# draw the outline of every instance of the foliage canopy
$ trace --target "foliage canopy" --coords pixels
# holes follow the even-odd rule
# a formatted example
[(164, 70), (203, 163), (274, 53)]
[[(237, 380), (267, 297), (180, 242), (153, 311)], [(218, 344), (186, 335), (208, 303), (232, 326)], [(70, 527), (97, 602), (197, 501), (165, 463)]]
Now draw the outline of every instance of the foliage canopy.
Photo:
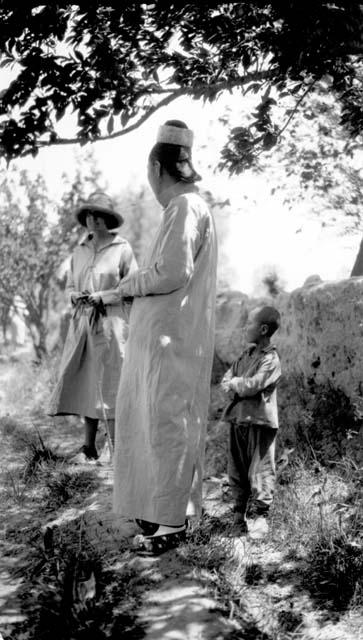
[[(274, 2), (256, 1), (229, 3), (152, 2), (55, 4), (28, 3), (19, 5), (8, 0), (0, 3), (0, 62), (2, 66), (15, 65), (19, 75), (0, 96), (0, 144), (7, 159), (30, 153), (35, 155), (41, 145), (64, 144), (116, 137), (135, 129), (159, 109), (182, 95), (213, 101), (225, 90), (259, 93), (260, 101), (248, 126), (234, 127), (222, 152), (222, 166), (234, 173), (252, 165), (256, 155), (273, 146), (306, 95), (320, 79), (327, 77), (342, 106), (341, 119), (353, 137), (363, 131), (363, 45), (362, 30), (363, 6), (359, 0), (278, 0)], [(58, 122), (67, 114), (74, 114), (74, 136), (64, 139), (59, 131)], [(287, 103), (284, 122), (275, 123), (272, 111), (276, 101), (294, 99)]]

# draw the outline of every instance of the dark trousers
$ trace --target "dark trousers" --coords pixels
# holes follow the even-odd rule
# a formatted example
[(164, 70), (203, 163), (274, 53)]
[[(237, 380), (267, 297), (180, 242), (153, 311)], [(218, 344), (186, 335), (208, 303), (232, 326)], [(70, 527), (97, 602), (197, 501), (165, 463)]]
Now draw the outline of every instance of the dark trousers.
[(267, 511), (272, 502), (276, 478), (275, 465), (275, 448), (276, 430), (268, 427), (253, 425), (246, 425), (230, 424), (228, 468), (229, 481), (233, 497), (235, 510), (245, 514), (250, 496), (260, 504), (263, 510)]

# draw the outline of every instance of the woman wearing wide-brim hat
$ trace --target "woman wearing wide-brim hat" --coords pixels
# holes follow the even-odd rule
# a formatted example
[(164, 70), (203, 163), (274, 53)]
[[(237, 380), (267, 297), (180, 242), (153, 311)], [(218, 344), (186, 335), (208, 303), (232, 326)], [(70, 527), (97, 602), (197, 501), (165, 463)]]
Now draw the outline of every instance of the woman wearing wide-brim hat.
[(85, 441), (80, 451), (81, 460), (95, 460), (98, 456), (95, 443), (99, 419), (106, 420), (112, 441), (114, 436), (114, 423), (116, 396), (122, 367), (127, 330), (126, 316), (120, 303), (103, 305), (102, 300), (94, 301), (91, 296), (100, 290), (112, 290), (118, 287), (120, 280), (138, 267), (130, 244), (118, 232), (118, 228), (124, 223), (121, 214), (115, 210), (112, 199), (104, 192), (94, 192), (76, 212), (76, 219), (88, 232), (73, 253), (67, 281), (67, 288), (73, 311), (61, 361), (59, 379), (51, 398), (49, 414), (54, 416), (63, 415), (78, 415), (84, 417), (85, 429)]

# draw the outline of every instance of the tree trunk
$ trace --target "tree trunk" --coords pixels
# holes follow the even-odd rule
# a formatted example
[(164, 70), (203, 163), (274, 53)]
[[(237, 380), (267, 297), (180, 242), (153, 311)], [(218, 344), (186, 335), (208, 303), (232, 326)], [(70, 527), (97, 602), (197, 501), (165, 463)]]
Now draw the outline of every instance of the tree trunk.
[(352, 270), (351, 275), (350, 277), (359, 276), (363, 275), (363, 239), (360, 245), (357, 257)]
[(46, 346), (47, 329), (41, 320), (36, 323), (37, 324), (33, 323), (31, 334), (34, 349), (37, 362), (40, 363), (47, 354), (47, 344)]
[(3, 304), (5, 305), (0, 307), (1, 311), (0, 312), (2, 335), (3, 333), (3, 340), (4, 344), (6, 343), (6, 339), (7, 329), (9, 328), (10, 320), (10, 313), (11, 307), (12, 306), (8, 305)]
[(31, 305), (27, 303), (27, 309), (28, 313), (25, 317), (26, 326), (29, 328), (35, 354), (36, 361), (40, 363), (47, 354), (47, 349), (46, 340), (48, 331), (45, 320), (44, 321), (42, 310), (36, 309)]

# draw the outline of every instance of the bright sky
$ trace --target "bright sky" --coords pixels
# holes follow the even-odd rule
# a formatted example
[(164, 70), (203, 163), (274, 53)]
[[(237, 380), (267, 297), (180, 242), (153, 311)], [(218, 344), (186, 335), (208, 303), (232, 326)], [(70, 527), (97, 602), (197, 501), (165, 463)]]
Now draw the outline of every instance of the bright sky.
[[(319, 274), (325, 281), (348, 277), (360, 242), (360, 236), (356, 234), (342, 236), (338, 229), (323, 228), (319, 219), (307, 217), (308, 203), (304, 201), (290, 211), (277, 196), (272, 197), (269, 191), (268, 176), (242, 176), (233, 178), (212, 171), (218, 161), (218, 152), (222, 144), (224, 132), (217, 118), (227, 104), (237, 109), (242, 99), (227, 95), (219, 103), (211, 105), (182, 98), (158, 112), (136, 131), (115, 140), (95, 143), (92, 147), (96, 158), (109, 186), (110, 194), (146, 183), (146, 166), (148, 153), (155, 140), (157, 127), (170, 117), (184, 120), (195, 131), (194, 164), (201, 170), (203, 177), (202, 187), (210, 190), (216, 198), (231, 200), (231, 212), (228, 223), (228, 232), (220, 251), (221, 258), (220, 263), (228, 274), (230, 286), (249, 294), (260, 292), (259, 283), (266, 272), (271, 268), (276, 269), (288, 290), (301, 286), (308, 275)], [(20, 161), (22, 165), (44, 175), (54, 196), (59, 196), (62, 188), (61, 176), (64, 171), (71, 173), (75, 166), (75, 154), (77, 147), (69, 146), (41, 150), (37, 159), (27, 158)], [(5, 74), (0, 79), (0, 87), (7, 84)], [(62, 133), (67, 135), (67, 122)]]

